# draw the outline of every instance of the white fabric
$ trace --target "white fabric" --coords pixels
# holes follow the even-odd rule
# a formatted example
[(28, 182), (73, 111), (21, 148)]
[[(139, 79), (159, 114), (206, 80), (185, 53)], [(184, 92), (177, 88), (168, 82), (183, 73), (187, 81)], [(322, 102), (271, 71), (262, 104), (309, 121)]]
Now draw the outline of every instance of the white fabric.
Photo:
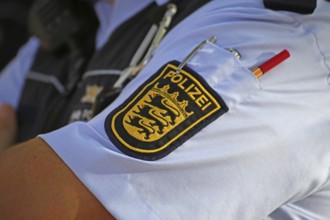
[[(118, 99), (100, 114), (88, 123), (78, 122), (48, 134), (40, 135), (59, 155), (78, 177), (111, 213), (118, 219), (279, 219), (330, 219), (330, 182), (329, 178), (330, 158), (330, 145), (329, 141), (330, 125), (330, 44), (329, 40), (330, 28), (330, 4), (322, 0), (318, 0), (318, 7), (314, 15), (303, 15), (286, 12), (265, 10), (261, 0), (214, 0), (183, 21), (166, 36), (150, 63), (125, 89)], [(198, 43), (213, 36), (217, 36), (218, 40), (216, 44), (207, 44), (187, 65), (201, 75), (220, 95), (229, 107), (229, 111), (194, 136), (169, 155), (160, 160), (149, 162), (132, 158), (120, 152), (109, 139), (104, 128), (105, 117), (127, 98), (164, 63), (175, 59), (181, 61)], [(283, 49), (288, 49), (292, 55), (289, 59), (257, 80), (249, 70)], [(230, 53), (222, 48), (233, 47), (242, 54), (240, 62)]]
[[(329, 85), (330, 43), (328, 39), (330, 31), (329, 17), (330, 4), (323, 1), (318, 1), (318, 10), (312, 15), (302, 15), (293, 13), (265, 10), (261, 1), (251, 0), (218, 0), (210, 3), (184, 21), (168, 34), (150, 63), (135, 80), (130, 83), (119, 98), (101, 114), (88, 123), (76, 123), (47, 135), (42, 136), (111, 213), (118, 219), (330, 219), (329, 167), (330, 161), (329, 133), (330, 129), (330, 96)], [(182, 60), (197, 44), (214, 35), (218, 37), (217, 45), (208, 44), (187, 64), (200, 74), (224, 99), (230, 110), (193, 137), (168, 156), (157, 161), (150, 162), (134, 159), (121, 153), (109, 140), (104, 129), (104, 118), (120, 104), (161, 66), (172, 59)], [(263, 62), (283, 49), (288, 49), (292, 57), (257, 80), (248, 69)], [(231, 47), (237, 49), (242, 55), (241, 62), (222, 48)]]
[(25, 78), (32, 64), (34, 56), (39, 46), (39, 41), (35, 38), (31, 38), (19, 51), (15, 59), (12, 60), (4, 69), (0, 75), (0, 104), (5, 104), (3, 103), (9, 104), (15, 108), (17, 107), (22, 88), (24, 84)]

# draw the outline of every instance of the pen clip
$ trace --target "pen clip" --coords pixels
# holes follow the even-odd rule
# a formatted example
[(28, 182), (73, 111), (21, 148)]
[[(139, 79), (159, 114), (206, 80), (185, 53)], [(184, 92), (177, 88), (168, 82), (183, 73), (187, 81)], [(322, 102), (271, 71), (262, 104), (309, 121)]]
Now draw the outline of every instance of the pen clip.
[(192, 57), (196, 55), (198, 52), (199, 51), (208, 43), (215, 43), (217, 39), (215, 36), (212, 36), (210, 39), (206, 40), (203, 41), (192, 50), (178, 66), (176, 70), (176, 74), (179, 74), (182, 69)]
[[(176, 74), (179, 74), (182, 69), (192, 57), (196, 55), (207, 43), (215, 43), (217, 40), (218, 39), (214, 36), (213, 35), (210, 39), (202, 41), (199, 45), (194, 48), (185, 58), (178, 66), (176, 70)], [(232, 48), (224, 48), (228, 51), (235, 55), (237, 59), (240, 59), (241, 57), (240, 53), (236, 50)]]

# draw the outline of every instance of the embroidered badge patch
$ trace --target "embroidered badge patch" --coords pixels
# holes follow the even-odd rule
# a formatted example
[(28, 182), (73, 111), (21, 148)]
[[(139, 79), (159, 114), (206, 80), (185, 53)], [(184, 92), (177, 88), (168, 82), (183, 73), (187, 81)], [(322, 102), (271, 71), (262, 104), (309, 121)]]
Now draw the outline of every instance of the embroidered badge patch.
[(118, 148), (124, 153), (133, 157), (145, 160), (157, 160), (167, 155), (174, 150), (184, 142), (221, 115), (229, 110), (222, 99), (198, 74), (186, 66), (177, 74), (176, 69), (179, 64), (176, 60), (164, 65), (164, 66), (129, 97), (125, 102), (112, 112), (108, 116), (105, 123), (106, 130), (109, 137)]

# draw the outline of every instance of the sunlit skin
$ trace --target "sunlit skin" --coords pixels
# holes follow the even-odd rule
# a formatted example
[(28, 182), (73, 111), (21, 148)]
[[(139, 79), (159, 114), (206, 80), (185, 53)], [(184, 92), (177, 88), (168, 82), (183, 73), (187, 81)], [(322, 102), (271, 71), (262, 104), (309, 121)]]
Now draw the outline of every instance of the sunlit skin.
[[(21, 144), (11, 147), (15, 141), (17, 133), (17, 122), (15, 110), (9, 105), (0, 105), (0, 196), (0, 207), (1, 219), (32, 219), (37, 220), (50, 219), (85, 220), (92, 219), (109, 220), (114, 219), (111, 215), (82, 183), (77, 178), (74, 174), (48, 145), (42, 140), (37, 138)], [(110, 4), (114, 4), (116, 0), (107, 0)]]
[(6, 149), (14, 144), (16, 139), (17, 131), (17, 126), (16, 113), (14, 109), (9, 105), (5, 104), (1, 105), (0, 106), (0, 152)]
[(0, 154), (0, 207), (1, 219), (5, 220), (14, 219), (26, 220), (30, 219), (39, 220), (45, 220), (43, 219), (54, 220), (62, 219), (69, 220), (88, 220), (92, 219), (109, 220), (114, 219), (109, 213), (77, 178), (74, 174), (57, 155), (43, 140), (38, 138), (10, 148)]
[[(37, 220), (52, 219), (56, 220), (60, 219), (73, 220), (88, 220), (92, 219), (109, 220), (114, 219), (110, 214), (84, 185), (79, 181), (75, 175), (65, 164), (51, 148), (49, 145), (39, 138), (34, 139), (29, 141), (9, 148), (15, 141), (17, 132), (17, 122), (15, 110), (10, 105), (0, 105), (0, 207), (1, 219), (6, 220), (14, 219), (27, 220), (32, 219)], [(109, 3), (114, 4), (115, 0), (108, 0)]]

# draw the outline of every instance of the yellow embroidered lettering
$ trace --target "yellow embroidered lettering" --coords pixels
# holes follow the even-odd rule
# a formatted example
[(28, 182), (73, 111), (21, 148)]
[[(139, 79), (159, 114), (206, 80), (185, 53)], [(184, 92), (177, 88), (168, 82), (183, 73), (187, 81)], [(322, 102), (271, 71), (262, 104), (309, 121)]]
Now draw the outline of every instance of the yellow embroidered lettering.
[(174, 75), (177, 74), (173, 71), (169, 71), (163, 78), (163, 79), (170, 78)]
[(178, 87), (182, 89), (182, 90), (186, 90), (185, 89), (184, 83), (189, 79), (185, 78), (178, 84)]
[(198, 96), (202, 94), (200, 90), (198, 89), (200, 88), (194, 87), (194, 90), (196, 91), (187, 92), (187, 93), (192, 99), (193, 100), (197, 99), (196, 98), (196, 96)]
[(185, 91), (187, 94), (195, 85), (196, 84), (193, 84), (189, 85)]
[(182, 81), (183, 77), (181, 74), (176, 74), (171, 77), (171, 81), (174, 83), (178, 83)]
[(204, 108), (207, 103), (208, 105), (209, 100), (208, 99), (205, 95), (202, 95), (198, 97), (195, 101), (196, 104), (203, 109)]
[(212, 104), (211, 102), (207, 102), (202, 109), (203, 111)]

